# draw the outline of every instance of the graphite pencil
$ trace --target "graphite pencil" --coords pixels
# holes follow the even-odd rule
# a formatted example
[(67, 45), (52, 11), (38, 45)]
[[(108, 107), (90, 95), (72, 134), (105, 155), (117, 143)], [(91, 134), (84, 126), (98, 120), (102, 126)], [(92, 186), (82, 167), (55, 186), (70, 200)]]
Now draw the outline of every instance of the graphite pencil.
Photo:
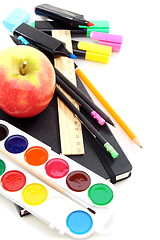
[(117, 158), (119, 154), (118, 153), (113, 147), (98, 131), (86, 118), (70, 101), (62, 92), (57, 85), (55, 91), (57, 94), (57, 95), (71, 111), (78, 117), (81, 122), (92, 135), (104, 148), (112, 157), (113, 158)]
[(58, 69), (54, 67), (56, 75), (62, 80), (76, 93), (93, 109), (102, 117), (105, 121), (113, 126), (114, 126), (114, 124), (110, 118), (91, 100), (79, 89), (66, 78)]

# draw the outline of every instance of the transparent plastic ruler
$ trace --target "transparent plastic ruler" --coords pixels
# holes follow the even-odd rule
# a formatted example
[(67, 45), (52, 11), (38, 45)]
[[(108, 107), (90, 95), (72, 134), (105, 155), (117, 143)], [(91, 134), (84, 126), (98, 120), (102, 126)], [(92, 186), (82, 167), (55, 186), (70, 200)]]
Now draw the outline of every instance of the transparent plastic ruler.
[[(59, 124), (60, 130), (61, 148), (62, 154), (67, 155), (79, 155), (84, 154), (84, 147), (82, 129), (81, 123), (77, 118), (66, 106), (58, 97), (58, 104)], [(61, 57), (55, 58), (55, 65), (58, 70), (74, 84), (76, 85), (76, 78), (74, 64), (74, 60), (67, 57)], [(52, 31), (52, 36), (59, 40), (60, 40), (66, 44), (66, 48), (71, 52), (72, 52), (72, 47), (70, 31), (68, 30), (56, 30)], [(63, 92), (76, 107), (79, 108), (79, 107), (75, 100), (73, 99), (66, 93), (61, 89)]]

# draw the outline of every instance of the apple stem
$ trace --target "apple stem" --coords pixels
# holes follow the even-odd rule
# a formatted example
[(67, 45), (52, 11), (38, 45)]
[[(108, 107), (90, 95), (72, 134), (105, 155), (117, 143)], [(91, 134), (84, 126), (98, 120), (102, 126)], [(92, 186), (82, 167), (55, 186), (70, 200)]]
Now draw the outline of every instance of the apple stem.
[(25, 75), (27, 63), (27, 61), (23, 61), (20, 67), (20, 73), (21, 75)]

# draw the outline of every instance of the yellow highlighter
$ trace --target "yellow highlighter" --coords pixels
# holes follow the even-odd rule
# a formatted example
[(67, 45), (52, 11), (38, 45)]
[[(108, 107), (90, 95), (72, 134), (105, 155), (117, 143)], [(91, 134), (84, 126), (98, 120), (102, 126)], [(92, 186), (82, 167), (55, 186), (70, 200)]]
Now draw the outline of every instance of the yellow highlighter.
[(79, 58), (81, 58), (87, 60), (103, 63), (108, 63), (109, 60), (111, 56), (112, 51), (112, 47), (108, 46), (101, 45), (93, 43), (80, 41), (72, 41), (73, 51), (74, 54)]

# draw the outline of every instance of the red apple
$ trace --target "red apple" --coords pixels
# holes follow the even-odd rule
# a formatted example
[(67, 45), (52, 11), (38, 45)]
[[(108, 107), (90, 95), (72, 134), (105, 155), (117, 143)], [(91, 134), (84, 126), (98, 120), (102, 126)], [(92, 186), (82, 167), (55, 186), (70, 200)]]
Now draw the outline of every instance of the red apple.
[(53, 96), (55, 89), (56, 84), (54, 68), (48, 58), (40, 51), (32, 47), (28, 46), (23, 46), (19, 45), (5, 49), (0, 51), (0, 108), (5, 112), (13, 117), (26, 118), (34, 116), (42, 112), (49, 104)]

